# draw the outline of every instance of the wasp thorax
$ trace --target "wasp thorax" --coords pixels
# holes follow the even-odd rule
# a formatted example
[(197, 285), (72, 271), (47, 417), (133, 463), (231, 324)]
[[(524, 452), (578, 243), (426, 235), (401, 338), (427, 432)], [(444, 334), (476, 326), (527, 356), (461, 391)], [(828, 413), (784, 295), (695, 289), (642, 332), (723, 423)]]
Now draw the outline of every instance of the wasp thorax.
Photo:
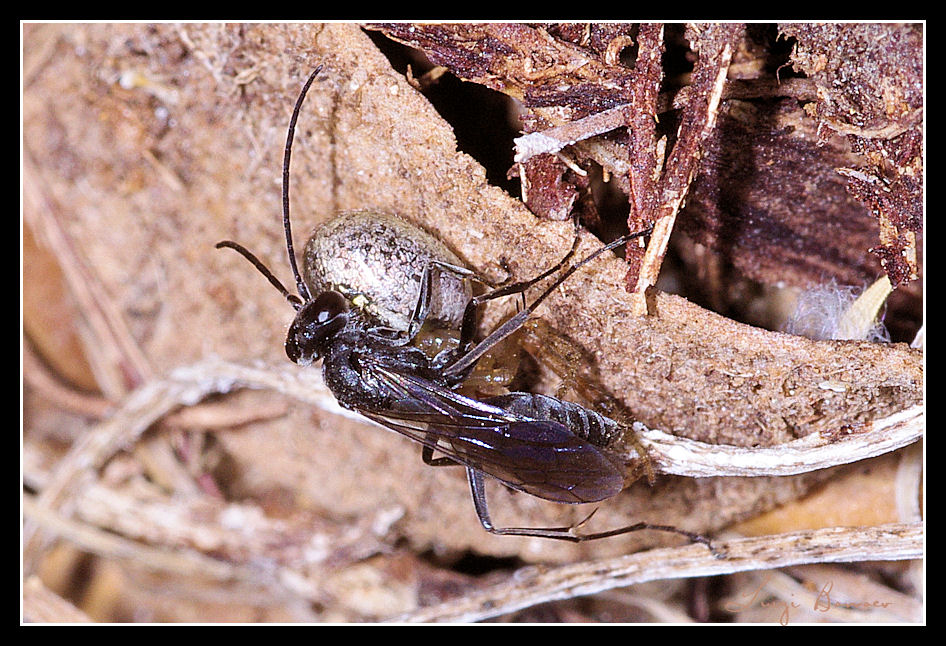
[[(311, 292), (317, 294), (329, 290), (337, 291), (385, 325), (400, 330), (407, 330), (421, 291), (421, 284), (425, 268), (440, 265), (463, 267), (462, 262), (439, 240), (424, 230), (394, 215), (364, 210), (344, 213), (316, 228), (305, 247), (303, 261), (303, 276)], [(464, 309), (471, 295), (470, 282), (439, 271), (433, 271), (431, 308), (426, 321), (452, 329), (460, 328)]]

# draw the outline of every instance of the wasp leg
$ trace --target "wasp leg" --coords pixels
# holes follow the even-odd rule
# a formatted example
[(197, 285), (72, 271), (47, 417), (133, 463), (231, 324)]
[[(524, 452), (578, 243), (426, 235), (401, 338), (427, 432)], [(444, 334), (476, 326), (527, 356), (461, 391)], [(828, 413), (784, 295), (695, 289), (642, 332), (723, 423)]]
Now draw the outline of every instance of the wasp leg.
[(530, 528), (510, 527), (502, 528), (494, 526), (490, 518), (486, 496), (484, 474), (467, 466), (467, 471), (476, 513), (484, 529), (492, 534), (535, 537), (572, 542), (579, 542), (601, 539), (643, 530), (661, 531), (685, 536), (692, 541), (704, 544), (714, 555), (719, 556), (709, 540), (702, 535), (666, 525), (660, 525), (643, 522), (607, 531), (587, 534), (576, 533), (578, 527), (589, 519), (587, 518), (576, 526), (549, 528)]
[(561, 260), (552, 267), (541, 274), (529, 280), (514, 282), (506, 282), (481, 295), (472, 297), (465, 307), (461, 332), (461, 342), (472, 342), (475, 333), (476, 315), (477, 308), (485, 302), (499, 298), (516, 294), (522, 294), (523, 304), (522, 310), (526, 310), (524, 293), (531, 287), (563, 268), (574, 254), (579, 244), (579, 230), (576, 223), (575, 237), (569, 251)]
[(471, 280), (487, 284), (470, 270), (462, 267), (434, 260), (429, 262), (424, 268), (421, 279), (421, 288), (405, 334), (395, 330), (395, 334), (391, 335), (392, 329), (384, 325), (369, 329), (370, 333), (394, 345), (401, 346), (413, 343), (423, 327), (431, 308), (433, 297), (433, 285), (434, 273), (451, 275), (458, 280)]
[[(494, 330), (485, 338), (444, 370), (444, 376), (451, 377), (462, 374), (493, 346), (518, 330), (541, 303), (553, 293), (556, 288), (582, 267), (602, 254), (623, 244), (634, 238), (649, 234), (649, 230), (623, 236), (600, 248), (580, 261), (572, 265), (558, 276), (552, 284), (527, 307), (508, 319)], [(485, 300), (481, 297), (475, 297), (468, 303), (464, 313), (464, 317), (460, 340), (471, 342), (475, 328), (475, 307)], [(498, 288), (487, 297), (492, 298), (514, 292), (509, 290), (517, 285)]]
[(421, 281), (421, 289), (408, 328), (407, 339), (412, 340), (423, 325), (429, 313), (433, 296), (433, 281), (435, 272), (439, 275), (448, 274), (459, 280), (479, 280), (473, 272), (465, 268), (434, 260), (427, 264), (424, 268)]
[(422, 450), (422, 458), (425, 464), (436, 467), (451, 466), (460, 466), (460, 464), (448, 457), (433, 458), (433, 454), (434, 448), (425, 444)]

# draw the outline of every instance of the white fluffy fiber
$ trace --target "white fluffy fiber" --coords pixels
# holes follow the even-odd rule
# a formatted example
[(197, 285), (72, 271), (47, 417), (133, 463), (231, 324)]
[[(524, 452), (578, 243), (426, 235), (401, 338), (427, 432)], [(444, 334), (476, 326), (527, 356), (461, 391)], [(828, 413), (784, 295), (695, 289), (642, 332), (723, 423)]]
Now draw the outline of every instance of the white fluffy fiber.
[(889, 334), (882, 322), (886, 298), (891, 290), (889, 280), (884, 276), (867, 288), (839, 285), (833, 282), (812, 287), (801, 292), (798, 297), (794, 312), (785, 323), (782, 331), (819, 340), (842, 340), (855, 339), (876, 342), (890, 342)]

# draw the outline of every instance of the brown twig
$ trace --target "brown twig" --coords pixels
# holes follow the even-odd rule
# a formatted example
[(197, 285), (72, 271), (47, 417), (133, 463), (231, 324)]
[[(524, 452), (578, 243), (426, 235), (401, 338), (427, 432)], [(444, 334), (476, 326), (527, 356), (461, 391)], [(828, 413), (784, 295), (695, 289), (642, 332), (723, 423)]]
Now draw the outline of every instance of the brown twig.
[[(714, 128), (730, 61), (742, 26), (737, 24), (706, 26), (707, 36), (700, 40), (691, 37), (692, 43), (700, 42), (700, 58), (694, 70), (692, 87), (702, 94), (700, 98), (689, 101), (683, 113), (676, 143), (671, 149), (660, 179), (653, 188), (658, 200), (652, 206), (636, 196), (642, 191), (633, 185), (645, 182), (651, 153), (647, 153), (642, 168), (635, 169), (632, 156), (632, 171), (629, 175), (632, 187), (632, 217), (629, 221), (630, 230), (639, 230), (642, 225), (653, 223), (653, 232), (639, 265), (632, 261), (627, 283), (634, 295), (633, 310), (638, 316), (647, 312), (646, 290), (656, 283), (677, 214), (682, 207), (688, 190), (699, 166), (703, 144)], [(641, 154), (642, 147), (636, 150), (632, 148), (632, 154)], [(653, 92), (652, 104), (656, 102), (656, 92)], [(652, 149), (656, 151), (656, 142), (652, 142)]]
[[(662, 62), (664, 29), (662, 24), (642, 24), (638, 35), (639, 52), (633, 75), (633, 101), (625, 112), (628, 135), (629, 166), (628, 172), (630, 212), (628, 218), (628, 229), (633, 232), (647, 230), (653, 223), (656, 195), (656, 183), (659, 178), (656, 129), (657, 122), (659, 89), (663, 76)], [(628, 261), (629, 267), (637, 267), (642, 250), (635, 240), (627, 244)]]

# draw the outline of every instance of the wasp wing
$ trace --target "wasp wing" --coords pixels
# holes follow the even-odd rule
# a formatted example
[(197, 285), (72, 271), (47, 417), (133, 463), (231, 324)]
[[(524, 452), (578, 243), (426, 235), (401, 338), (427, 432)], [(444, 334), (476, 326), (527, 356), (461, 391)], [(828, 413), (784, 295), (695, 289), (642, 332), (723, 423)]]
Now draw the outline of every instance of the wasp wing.
[(365, 366), (397, 399), (397, 405), (383, 411), (360, 411), (365, 416), (440, 452), (457, 462), (498, 479), (516, 489), (552, 501), (570, 503), (594, 502), (611, 497), (620, 491), (624, 483), (622, 470), (597, 447), (576, 435), (561, 423), (550, 419), (537, 419), (464, 396), (429, 380), (368, 362)]

